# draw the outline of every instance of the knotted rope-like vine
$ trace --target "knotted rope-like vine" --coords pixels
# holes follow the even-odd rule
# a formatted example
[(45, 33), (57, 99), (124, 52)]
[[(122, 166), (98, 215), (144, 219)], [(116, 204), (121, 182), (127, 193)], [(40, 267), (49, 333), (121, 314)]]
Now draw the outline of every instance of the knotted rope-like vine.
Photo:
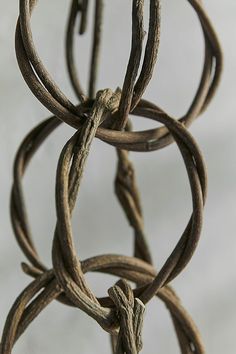
[[(142, 98), (151, 79), (157, 58), (160, 35), (160, 0), (149, 0), (149, 23), (145, 48), (143, 48), (144, 30), (144, 0), (132, 0), (132, 41), (128, 64), (122, 88), (101, 90), (95, 93), (103, 17), (103, 0), (95, 0), (92, 53), (90, 63), (88, 94), (84, 92), (75, 63), (74, 52), (74, 37), (77, 32), (77, 23), (79, 18), (79, 36), (86, 32), (89, 0), (72, 0), (70, 10), (66, 36), (66, 57), (69, 76), (79, 104), (73, 104), (60, 89), (47, 71), (40, 58), (35, 47), (31, 30), (31, 15), (37, 3), (37, 0), (20, 0), (20, 12), (16, 30), (16, 53), (21, 72), (30, 89), (39, 100), (53, 115), (39, 124), (26, 136), (17, 153), (14, 165), (14, 178), (11, 196), (11, 219), (17, 241), (28, 261), (22, 264), (23, 271), (34, 279), (17, 298), (10, 311), (6, 320), (1, 341), (0, 354), (10, 354), (15, 343), (31, 323), (48, 304), (54, 300), (80, 309), (96, 320), (99, 325), (111, 335), (113, 353), (137, 354), (142, 348), (141, 333), (145, 306), (155, 295), (164, 302), (170, 314), (182, 354), (197, 353), (201, 354), (205, 352), (198, 330), (169, 283), (183, 270), (190, 260), (197, 246), (201, 231), (207, 184), (206, 171), (202, 155), (197, 144), (187, 128), (207, 107), (213, 97), (219, 82), (222, 68), (222, 54), (216, 34), (200, 0), (187, 0), (198, 16), (203, 33), (205, 56), (200, 82), (195, 95), (186, 113), (178, 119), (172, 117), (156, 105)], [(178, 242), (160, 270), (156, 271), (152, 265), (151, 255), (145, 235), (141, 203), (137, 187), (134, 168), (128, 156), (128, 151), (154, 151), (165, 147), (174, 141), (178, 145), (187, 172), (192, 196), (192, 213)], [(86, 161), (92, 142), (95, 137), (115, 147), (118, 159), (115, 183), (115, 192), (134, 233), (134, 257), (109, 254), (94, 257), (81, 261), (75, 247), (71, 218), (78, 194)], [(45, 140), (63, 122), (75, 128), (75, 133), (64, 146), (58, 162), (56, 180), (56, 209), (57, 215), (52, 248), (52, 269), (47, 268), (36, 250), (30, 230), (24, 199), (22, 180), (31, 159)], [(85, 273), (89, 271), (107, 273), (117, 276), (120, 280), (108, 290), (108, 297), (98, 298), (93, 293), (86, 282)], [(145, 131), (133, 132), (131, 125), (131, 115), (138, 116), (162, 123), (161, 127)], [(134, 290), (130, 287), (129, 280), (137, 285)]]

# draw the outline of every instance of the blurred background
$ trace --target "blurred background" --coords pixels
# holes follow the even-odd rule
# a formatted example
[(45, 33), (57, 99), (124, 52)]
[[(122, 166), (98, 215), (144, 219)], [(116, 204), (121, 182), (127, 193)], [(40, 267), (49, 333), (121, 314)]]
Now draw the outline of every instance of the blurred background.
[[(234, 354), (236, 350), (235, 332), (236, 324), (236, 209), (235, 205), (236, 187), (236, 138), (235, 100), (236, 84), (236, 53), (234, 42), (236, 35), (235, 17), (236, 5), (235, 0), (209, 0), (204, 2), (208, 13), (214, 24), (223, 47), (225, 64), (221, 85), (208, 110), (191, 126), (190, 130), (200, 145), (208, 167), (209, 191), (205, 212), (204, 227), (198, 249), (188, 267), (172, 284), (201, 331), (207, 353), (222, 354)], [(6, 1), (0, 0), (0, 114), (1, 118), (0, 141), (0, 209), (0, 329), (1, 333), (9, 309), (19, 292), (31, 281), (20, 269), (20, 262), (25, 260), (15, 241), (9, 219), (9, 198), (12, 179), (12, 166), (16, 149), (28, 131), (50, 114), (31, 93), (22, 78), (16, 62), (14, 50), (14, 33), (18, 10), (18, 1)], [(144, 211), (145, 226), (156, 267), (160, 268), (178, 240), (191, 213), (191, 198), (186, 172), (177, 147), (173, 144), (165, 149), (150, 153), (130, 153), (131, 158), (134, 163)], [(158, 61), (153, 79), (145, 94), (146, 98), (156, 103), (176, 118), (186, 112), (198, 84), (203, 60), (203, 39), (197, 17), (187, 1), (172, 1), (162, 0), (161, 40)], [(93, 143), (73, 219), (74, 234), (81, 259), (103, 253), (132, 254), (133, 238), (132, 232), (115, 197), (113, 184), (116, 165), (116, 155), (114, 149), (96, 139)], [(16, 345), (15, 353), (80, 353), (110, 352), (108, 335), (93, 320), (80, 311), (53, 302), (33, 323)], [(73, 133), (72, 128), (62, 125), (49, 138), (32, 161), (24, 181), (26, 200), (32, 232), (41, 257), (51, 267), (51, 244), (55, 222), (54, 188), (57, 159), (64, 144)], [(76, 102), (67, 75), (64, 54), (64, 38), (66, 21), (69, 8), (67, 0), (47, 1), (40, 1), (32, 20), (34, 38), (40, 55), (47, 68), (66, 95)], [(121, 86), (129, 54), (131, 22), (131, 1), (122, 0), (116, 1), (105, 1), (105, 14), (98, 88)], [(147, 307), (144, 328), (144, 353), (179, 353), (177, 343), (168, 312), (159, 300), (154, 299)], [(89, 32), (77, 42), (79, 72), (84, 86), (87, 82), (91, 33), (91, 20)], [(107, 290), (115, 281), (113, 277), (100, 274), (87, 274), (86, 278), (97, 296), (105, 296)], [(134, 129), (146, 129), (155, 125), (139, 118), (133, 118)], [(90, 17), (93, 8), (91, 0)]]

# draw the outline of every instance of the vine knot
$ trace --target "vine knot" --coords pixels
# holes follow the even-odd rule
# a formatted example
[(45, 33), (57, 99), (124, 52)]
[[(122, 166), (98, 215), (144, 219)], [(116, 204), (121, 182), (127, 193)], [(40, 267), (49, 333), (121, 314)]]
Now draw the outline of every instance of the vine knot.
[(115, 354), (138, 354), (142, 348), (142, 343), (141, 334), (143, 323), (143, 319), (145, 310), (145, 306), (138, 298), (134, 298), (133, 292), (129, 284), (124, 280), (119, 280), (115, 285), (108, 290), (109, 295), (115, 305), (117, 309), (117, 315), (119, 320), (120, 326), (119, 332), (116, 338), (115, 342)]

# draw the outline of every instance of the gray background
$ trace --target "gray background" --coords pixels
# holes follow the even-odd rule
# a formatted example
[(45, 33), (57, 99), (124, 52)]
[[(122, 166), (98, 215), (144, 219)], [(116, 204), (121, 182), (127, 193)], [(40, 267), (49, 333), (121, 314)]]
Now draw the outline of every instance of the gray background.
[[(225, 66), (223, 78), (219, 91), (207, 112), (191, 127), (191, 131), (197, 140), (205, 156), (209, 177), (209, 191), (205, 214), (204, 228), (198, 249), (189, 266), (173, 283), (185, 306), (189, 310), (201, 331), (208, 353), (220, 354), (225, 353), (232, 354), (236, 352), (235, 330), (236, 326), (236, 302), (235, 237), (236, 221), (235, 204), (236, 186), (235, 152), (236, 148), (235, 92), (236, 72), (235, 27), (236, 1), (207, 0), (205, 5), (217, 29), (225, 54)], [(29, 130), (49, 114), (33, 96), (25, 84), (18, 69), (14, 52), (14, 31), (19, 2), (0, 0), (0, 105), (1, 123), (0, 152), (1, 156), (0, 191), (1, 195), (0, 232), (0, 331), (3, 326), (6, 315), (17, 294), (28, 284), (29, 280), (20, 270), (20, 262), (25, 259), (15, 243), (9, 219), (9, 197), (12, 178), (12, 165), (15, 152), (22, 139)], [(148, 154), (130, 153), (135, 165), (143, 203), (146, 229), (156, 265), (159, 269), (176, 242), (188, 219), (191, 208), (190, 193), (185, 170), (176, 146), (174, 144), (164, 150)], [(113, 183), (116, 160), (114, 149), (96, 140), (92, 147), (73, 219), (74, 232), (81, 259), (97, 254), (112, 252), (130, 255), (132, 251), (132, 233), (113, 194)], [(163, 0), (161, 42), (158, 62), (153, 79), (145, 95), (175, 116), (180, 116), (186, 111), (198, 83), (203, 57), (203, 43), (198, 21), (187, 1)], [(16, 353), (109, 353), (109, 338), (94, 321), (78, 310), (69, 309), (54, 301), (30, 327), (16, 345)], [(73, 132), (71, 128), (62, 126), (52, 135), (36, 156), (24, 181), (32, 231), (42, 258), (50, 265), (50, 249), (55, 221), (54, 188), (56, 161), (63, 145)], [(40, 54), (48, 69), (67, 96), (75, 101), (65, 69), (63, 39), (69, 1), (40, 1), (33, 19), (34, 37)], [(128, 57), (130, 42), (130, 0), (106, 1), (104, 32), (98, 88), (121, 86)], [(177, 353), (176, 341), (168, 313), (159, 301), (153, 300), (147, 307), (144, 331), (144, 353)], [(90, 34), (80, 41), (78, 48), (78, 63), (83, 83), (87, 81), (87, 72)], [(105, 295), (107, 288), (115, 282), (113, 278), (97, 274), (85, 276), (97, 295)], [(147, 128), (154, 125), (134, 117), (134, 129)], [(88, 216), (93, 215), (92, 221)]]

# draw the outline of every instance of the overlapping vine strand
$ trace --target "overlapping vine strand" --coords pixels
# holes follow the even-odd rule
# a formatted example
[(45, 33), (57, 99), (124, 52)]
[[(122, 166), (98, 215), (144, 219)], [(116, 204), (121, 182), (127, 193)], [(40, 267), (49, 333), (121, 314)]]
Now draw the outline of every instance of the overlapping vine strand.
[[(2, 336), (0, 350), (0, 354), (10, 354), (16, 341), (25, 331), (30, 324), (53, 300), (57, 300), (63, 304), (79, 308), (93, 318), (106, 331), (110, 333), (113, 353), (137, 354), (143, 345), (141, 336), (145, 307), (155, 295), (164, 302), (170, 314), (182, 354), (206, 353), (199, 334), (193, 321), (182, 305), (179, 298), (169, 284), (188, 264), (197, 246), (201, 231), (207, 187), (207, 180), (205, 164), (199, 147), (187, 128), (207, 107), (213, 97), (219, 82), (222, 69), (222, 54), (216, 34), (204, 8), (201, 0), (187, 0), (198, 16), (205, 43), (205, 56), (200, 82), (196, 93), (186, 113), (178, 119), (171, 117), (159, 107), (143, 98), (147, 86), (151, 79), (157, 58), (160, 36), (160, 17), (161, 9), (159, 0), (149, 0), (149, 23), (145, 48), (143, 48), (144, 30), (144, 0), (132, 0), (132, 37), (130, 54), (122, 89), (100, 89), (96, 94), (96, 82), (103, 21), (103, 0), (94, 0), (94, 15), (93, 40), (89, 78), (88, 93), (84, 93), (75, 64), (74, 37), (77, 32), (77, 21), (79, 17), (79, 35), (84, 35), (87, 25), (89, 0), (72, 0), (69, 15), (66, 37), (66, 57), (69, 77), (78, 100), (78, 104), (73, 104), (60, 89), (47, 71), (36, 50), (31, 29), (31, 15), (37, 4), (37, 0), (20, 0), (20, 12), (16, 30), (16, 53), (20, 69), (25, 80), (31, 90), (44, 106), (54, 115), (43, 121), (28, 134), (20, 146), (16, 155), (14, 166), (14, 178), (11, 196), (11, 219), (16, 239), (28, 262), (22, 264), (23, 271), (34, 279), (17, 298), (7, 317)], [(134, 168), (129, 158), (128, 151), (153, 151), (163, 148), (173, 142), (176, 143), (183, 159), (188, 177), (192, 196), (192, 213), (178, 242), (160, 270), (156, 271), (152, 264), (152, 259), (144, 229), (141, 203), (137, 186)], [(71, 219), (90, 148), (95, 136), (116, 148), (118, 161), (115, 182), (115, 192), (134, 233), (134, 256), (108, 254), (81, 260), (75, 247)], [(36, 250), (30, 230), (24, 199), (22, 181), (27, 168), (34, 155), (47, 138), (62, 122), (71, 125), (76, 131), (65, 145), (61, 152), (57, 167), (56, 182), (56, 208), (57, 216), (52, 247), (52, 268), (47, 267)], [(85, 275), (89, 271), (107, 273), (117, 276), (120, 280), (109, 289), (107, 297), (97, 298), (87, 284)], [(145, 131), (133, 132), (131, 126), (131, 116), (138, 116), (162, 123), (161, 127)], [(135, 283), (136, 287), (132, 289), (129, 282)]]

